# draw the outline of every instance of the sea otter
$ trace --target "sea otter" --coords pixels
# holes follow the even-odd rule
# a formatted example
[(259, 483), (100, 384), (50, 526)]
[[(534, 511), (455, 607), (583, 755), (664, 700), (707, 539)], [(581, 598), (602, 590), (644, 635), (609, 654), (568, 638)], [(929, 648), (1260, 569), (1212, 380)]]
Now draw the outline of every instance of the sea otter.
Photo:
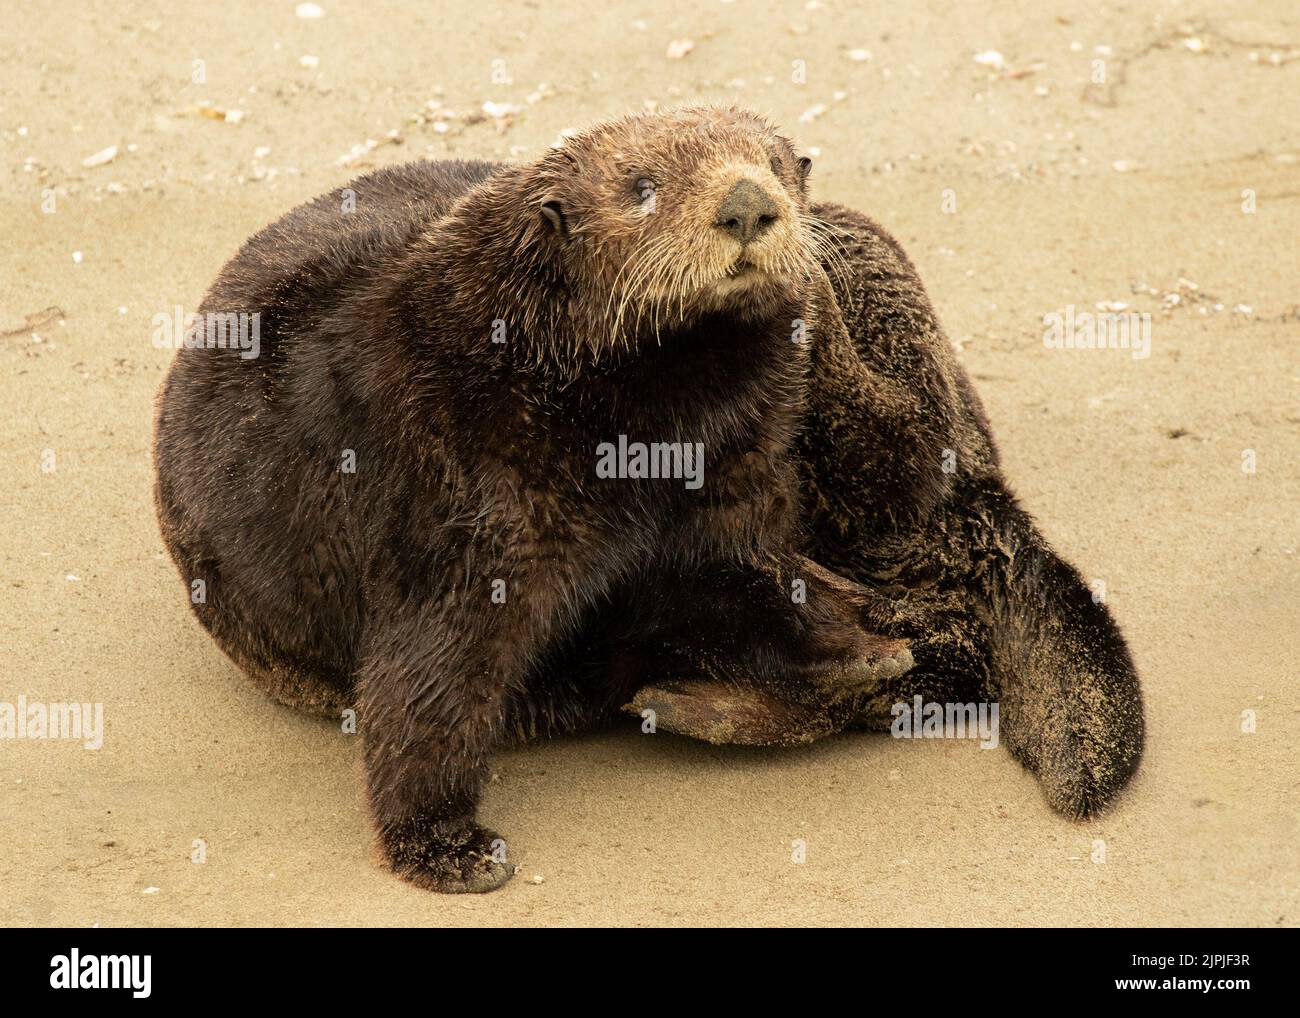
[[(490, 891), (514, 872), (496, 835), (479, 824), (475, 809), (494, 746), (607, 722), (648, 689), (734, 693), (735, 741), (794, 741), (888, 718), (888, 704), (916, 693), (941, 701), (980, 695), (1001, 701), (1003, 739), (1040, 778), (1056, 808), (1082, 816), (1106, 802), (1135, 769), (1142, 736), (1141, 699), (1126, 648), (1106, 610), (1046, 545), (1006, 492), (980, 403), (944, 341), (919, 281), (898, 246), (863, 215), (808, 203), (808, 164), (765, 119), (737, 109), (692, 108), (601, 123), (527, 165), (427, 161), (375, 172), (298, 208), (250, 239), (214, 282), (199, 315), (256, 314), (259, 356), (197, 344), (178, 353), (159, 398), (155, 445), (158, 519), (197, 616), (227, 654), (280, 701), (329, 714), (358, 708), (372, 813), (386, 857), (405, 879), (439, 891)], [(692, 714), (667, 710), (666, 727), (698, 734)]]

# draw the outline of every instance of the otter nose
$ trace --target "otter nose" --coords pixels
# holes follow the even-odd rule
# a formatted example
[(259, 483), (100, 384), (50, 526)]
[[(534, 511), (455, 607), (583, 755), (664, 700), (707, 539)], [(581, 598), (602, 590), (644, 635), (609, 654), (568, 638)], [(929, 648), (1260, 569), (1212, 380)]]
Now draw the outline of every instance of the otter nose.
[(779, 210), (776, 204), (761, 187), (748, 180), (741, 180), (734, 185), (718, 208), (714, 225), (742, 243), (748, 243), (766, 231), (778, 218)]

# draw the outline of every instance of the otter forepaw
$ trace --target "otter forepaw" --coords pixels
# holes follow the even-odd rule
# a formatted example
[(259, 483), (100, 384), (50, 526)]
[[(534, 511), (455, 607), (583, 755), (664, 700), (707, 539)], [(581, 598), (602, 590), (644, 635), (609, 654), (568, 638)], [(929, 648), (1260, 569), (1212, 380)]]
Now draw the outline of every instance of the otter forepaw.
[(394, 871), (405, 880), (425, 889), (443, 893), (484, 893), (502, 886), (515, 874), (516, 866), (504, 861), (504, 841), (494, 832), (471, 822), (448, 830), (440, 826), (431, 834), (409, 834), (389, 839), (386, 850)]

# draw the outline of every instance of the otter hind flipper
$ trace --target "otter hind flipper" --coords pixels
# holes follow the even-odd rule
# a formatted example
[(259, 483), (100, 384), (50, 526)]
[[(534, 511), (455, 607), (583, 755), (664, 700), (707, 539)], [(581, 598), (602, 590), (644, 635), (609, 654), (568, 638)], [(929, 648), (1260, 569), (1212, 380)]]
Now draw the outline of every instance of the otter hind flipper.
[(650, 732), (665, 731), (711, 743), (756, 746), (782, 746), (806, 744), (838, 731), (848, 722), (838, 723), (826, 706), (795, 704), (781, 700), (763, 689), (718, 681), (701, 680), (693, 682), (670, 682), (642, 687), (623, 709), (626, 713), (642, 717)]
[(803, 668), (784, 683), (741, 681), (710, 676), (653, 683), (641, 687), (622, 711), (653, 723), (654, 728), (712, 743), (757, 746), (785, 746), (806, 744), (843, 730), (856, 719), (864, 701), (882, 685), (900, 677), (913, 667), (914, 661), (908, 640), (872, 636), (872, 650), (851, 667), (824, 671)]
[(1090, 817), (1112, 801), (1137, 770), (1145, 733), (1140, 685), (1123, 637), (1105, 605), (1074, 568), (1055, 553), (1008, 491), (986, 413), (901, 245), (867, 216), (837, 205), (814, 205), (827, 283), (832, 292), (812, 354), (808, 413), (799, 439), (813, 558), (858, 583), (885, 582), (907, 590), (917, 667), (867, 700), (856, 724), (879, 729), (889, 723), (891, 705), (918, 697), (942, 704), (979, 698), (999, 705), (1002, 741), (1039, 780), (1052, 807), (1070, 816)]

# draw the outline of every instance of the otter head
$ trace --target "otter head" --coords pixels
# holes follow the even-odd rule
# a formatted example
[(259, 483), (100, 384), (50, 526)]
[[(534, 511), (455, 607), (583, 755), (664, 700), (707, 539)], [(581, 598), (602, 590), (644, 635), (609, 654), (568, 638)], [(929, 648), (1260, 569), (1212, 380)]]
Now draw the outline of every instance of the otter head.
[(731, 314), (740, 319), (758, 319), (792, 296), (817, 268), (815, 239), (807, 212), (806, 182), (810, 166), (770, 124), (751, 112), (711, 107), (638, 115), (598, 125), (569, 139), (536, 164), (530, 187), (544, 255), (554, 260), (564, 278), (573, 313), (610, 344), (633, 346), (638, 337), (684, 326), (706, 314)]

